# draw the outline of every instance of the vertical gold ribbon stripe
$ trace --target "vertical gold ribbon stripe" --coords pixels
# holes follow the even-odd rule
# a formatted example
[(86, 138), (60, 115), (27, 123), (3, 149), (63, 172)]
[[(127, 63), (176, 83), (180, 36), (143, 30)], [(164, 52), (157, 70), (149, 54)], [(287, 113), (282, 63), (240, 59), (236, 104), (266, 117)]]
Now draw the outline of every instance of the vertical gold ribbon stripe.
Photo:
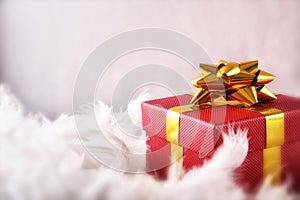
[(168, 109), (166, 119), (166, 140), (170, 142), (171, 144), (171, 162), (178, 160), (182, 165), (183, 159), (182, 161), (183, 155), (183, 147), (179, 146), (179, 138), (180, 118), (180, 114), (184, 112), (189, 112), (195, 110), (191, 107), (194, 105), (186, 105), (182, 106), (178, 106)]
[(266, 108), (259, 112), (265, 116), (266, 124), (266, 148), (268, 148), (282, 145), (284, 142), (284, 114), (281, 110), (273, 108)]
[(174, 144), (178, 145), (179, 126), (179, 123), (181, 111), (179, 107), (172, 107), (174, 108), (170, 108), (167, 112), (166, 123), (166, 140)]
[(272, 184), (279, 184), (281, 181), (281, 146), (284, 142), (284, 114), (281, 110), (273, 108), (260, 108), (256, 109), (255, 106), (252, 110), (260, 113), (265, 116), (266, 124), (266, 147), (263, 151), (263, 175), (265, 179), (268, 175), (272, 175)]
[(190, 105), (186, 105), (173, 107), (169, 109), (168, 108), (166, 119), (166, 140), (174, 144), (178, 145), (179, 141), (179, 136), (180, 118), (180, 114), (186, 112), (194, 111), (196, 109), (193, 109), (193, 105), (192, 104)]
[(263, 150), (263, 172), (264, 180), (267, 176), (271, 175), (272, 177), (271, 182), (273, 185), (282, 183), (281, 182), (281, 146), (277, 146), (275, 147), (267, 148)]
[(183, 165), (183, 147), (180, 146), (172, 143), (170, 144), (171, 146), (171, 155), (170, 160), (172, 164), (175, 160), (179, 166), (182, 167)]

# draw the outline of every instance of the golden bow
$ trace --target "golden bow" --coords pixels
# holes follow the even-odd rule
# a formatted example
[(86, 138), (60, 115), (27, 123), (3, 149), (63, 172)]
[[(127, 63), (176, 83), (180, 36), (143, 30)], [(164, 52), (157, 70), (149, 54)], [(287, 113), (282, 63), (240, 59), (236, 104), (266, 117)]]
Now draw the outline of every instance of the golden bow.
[(200, 64), (200, 70), (202, 75), (195, 78), (190, 82), (199, 89), (194, 94), (191, 103), (195, 104), (200, 103), (200, 104), (205, 103), (221, 105), (227, 104), (232, 105), (243, 105), (247, 107), (256, 104), (261, 100), (266, 101), (276, 99), (276, 96), (264, 85), (276, 79), (274, 78), (276, 77), (262, 70), (258, 69), (258, 60), (238, 63), (234, 62), (227, 62), (223, 60), (220, 60), (217, 65), (213, 64)]

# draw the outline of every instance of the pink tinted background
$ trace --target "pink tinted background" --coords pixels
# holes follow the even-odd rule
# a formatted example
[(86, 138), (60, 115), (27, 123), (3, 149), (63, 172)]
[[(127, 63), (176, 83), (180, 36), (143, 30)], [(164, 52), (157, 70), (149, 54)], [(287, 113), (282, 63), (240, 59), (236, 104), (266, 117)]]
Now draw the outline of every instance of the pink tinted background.
[[(51, 117), (55, 117), (62, 112), (71, 112), (73, 87), (81, 65), (92, 50), (109, 38), (121, 32), (144, 27), (156, 27), (170, 29), (181, 33), (189, 37), (202, 46), (214, 62), (223, 59), (230, 61), (242, 61), (258, 59), (262, 68), (276, 75), (277, 79), (268, 87), (277, 92), (296, 96), (300, 96), (300, 68), (299, 64), (300, 42), (300, 1), (296, 0), (234, 1), (215, 0), (211, 1), (149, 0), (88, 0), (84, 1), (54, 0), (31, 0), (26, 1), (16, 0), (1, 0), (0, 8), (0, 82), (8, 85), (22, 100), (30, 111), (39, 111)], [(186, 63), (174, 55), (150, 51), (144, 51), (125, 56), (115, 63), (115, 68), (122, 67), (104, 78), (115, 85), (119, 75), (142, 64), (155, 63), (167, 65), (181, 73), (187, 79), (194, 77), (198, 72), (185, 70)], [(101, 90), (99, 96), (105, 100), (109, 94), (109, 91)]]

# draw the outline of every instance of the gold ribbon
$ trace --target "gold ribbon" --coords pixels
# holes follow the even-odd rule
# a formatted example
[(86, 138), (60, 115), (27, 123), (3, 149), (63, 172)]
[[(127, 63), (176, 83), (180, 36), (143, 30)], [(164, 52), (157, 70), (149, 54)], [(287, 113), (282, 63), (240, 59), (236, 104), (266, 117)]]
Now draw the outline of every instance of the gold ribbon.
[(266, 147), (263, 151), (263, 174), (264, 178), (270, 175), (272, 176), (271, 183), (275, 185), (281, 183), (281, 172), (280, 174), (281, 166), (281, 145), (284, 144), (284, 114), (281, 110), (273, 108), (254, 108), (253, 111), (258, 112), (264, 115), (266, 122)]
[[(278, 109), (272, 108), (266, 108), (259, 106), (252, 106), (262, 100), (273, 100), (277, 98), (272, 92), (268, 90), (264, 84), (271, 82), (275, 77), (268, 73), (258, 69), (258, 62), (256, 61), (243, 62), (239, 64), (234, 62), (229, 63), (221, 60), (217, 65), (200, 64), (200, 69), (203, 75), (192, 80), (192, 84), (198, 88), (193, 97), (190, 105), (178, 106), (168, 109), (166, 119), (166, 140), (171, 143), (171, 161), (177, 160), (177, 161), (181, 166), (183, 163), (183, 148), (179, 144), (180, 114), (200, 109), (202, 105), (205, 107), (215, 105), (217, 106), (226, 104), (234, 106), (241, 105), (248, 107), (253, 111), (258, 112), (265, 116), (266, 124), (266, 147), (263, 151), (263, 173), (265, 177), (271, 174), (273, 175), (272, 182), (273, 184), (280, 183), (281, 179), (280, 169), (281, 167), (281, 146), (284, 142), (284, 113)], [(224, 98), (221, 93), (226, 93)], [(225, 90), (221, 89), (225, 84)]]
[(179, 146), (179, 136), (180, 118), (180, 114), (185, 112), (189, 112), (195, 110), (194, 106), (192, 105), (185, 105), (183, 106), (178, 106), (168, 109), (167, 113), (166, 122), (166, 140), (170, 142), (171, 144), (171, 164), (173, 161), (177, 161), (181, 163), (183, 162), (183, 147)]

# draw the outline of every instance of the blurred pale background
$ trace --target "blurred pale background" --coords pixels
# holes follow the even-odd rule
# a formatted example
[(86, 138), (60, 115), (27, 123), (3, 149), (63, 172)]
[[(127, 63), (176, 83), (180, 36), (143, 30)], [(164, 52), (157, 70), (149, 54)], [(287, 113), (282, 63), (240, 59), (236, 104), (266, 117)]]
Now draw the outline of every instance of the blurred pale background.
[[(230, 61), (242, 61), (258, 59), (262, 68), (276, 75), (277, 79), (269, 87), (274, 91), (300, 97), (300, 68), (299, 64), (300, 52), (300, 0), (265, 0), (227, 1), (217, 0), (209, 1), (193, 0), (189, 1), (173, 0), (81, 0), (26, 0), (0, 0), (0, 82), (8, 85), (24, 103), (29, 110), (35, 112), (39, 111), (53, 118), (57, 116), (62, 112), (71, 112), (73, 86), (81, 65), (93, 49), (110, 37), (122, 32), (144, 27), (157, 27), (170, 29), (181, 33), (189, 37), (202, 46), (214, 62), (223, 59)], [(196, 75), (197, 71), (187, 72), (183, 69), (186, 63), (174, 56), (150, 51), (142, 54), (138, 52), (120, 60), (115, 64), (125, 70), (141, 64), (156, 63), (172, 65), (187, 78), (191, 78)], [(108, 91), (102, 91), (103, 100)], [(112, 79), (115, 74), (111, 74)]]

